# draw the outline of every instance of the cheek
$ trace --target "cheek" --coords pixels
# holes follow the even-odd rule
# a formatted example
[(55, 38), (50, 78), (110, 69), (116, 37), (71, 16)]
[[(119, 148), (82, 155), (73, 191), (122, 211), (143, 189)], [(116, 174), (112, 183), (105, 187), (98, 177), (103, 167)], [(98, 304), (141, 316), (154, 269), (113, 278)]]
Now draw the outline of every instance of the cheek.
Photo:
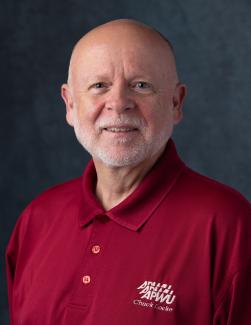
[(159, 104), (158, 111), (156, 114), (158, 115), (157, 118), (159, 120), (159, 124), (165, 126), (170, 126), (170, 124), (173, 124), (173, 111), (172, 102), (170, 96), (163, 96), (160, 101)]
[(167, 106), (167, 103), (163, 104), (163, 102), (157, 102), (159, 103), (152, 106), (151, 105), (151, 109), (146, 112), (144, 112), (144, 117), (147, 122), (148, 126), (155, 132), (161, 131), (160, 130), (160, 128), (168, 128), (172, 122), (172, 117), (171, 108)]
[(149, 126), (153, 133), (158, 133), (162, 130), (167, 129), (169, 129), (171, 122), (169, 114), (160, 112), (154, 114), (150, 117), (149, 118)]
[(98, 118), (101, 112), (100, 105), (98, 105), (97, 101), (92, 100), (88, 99), (82, 99), (78, 101), (77, 110), (77, 117), (81, 124), (84, 125), (90, 124), (94, 124), (95, 122)]

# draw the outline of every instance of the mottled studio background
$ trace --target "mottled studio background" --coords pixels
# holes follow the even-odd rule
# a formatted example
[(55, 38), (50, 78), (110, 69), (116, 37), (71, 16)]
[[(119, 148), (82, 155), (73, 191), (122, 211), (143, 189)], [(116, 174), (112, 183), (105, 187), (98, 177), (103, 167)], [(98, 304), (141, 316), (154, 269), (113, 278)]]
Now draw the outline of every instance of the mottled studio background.
[(1, 150), (0, 169), (1, 173), (0, 258), (1, 269), (0, 286), (0, 324), (8, 324), (8, 313), (4, 266), (4, 251), (11, 232), (18, 216), (28, 202), (47, 187), (80, 175), (89, 158), (76, 141), (72, 129), (65, 124), (65, 108), (60, 96), (60, 84), (66, 80), (67, 66), (71, 50), (75, 42), (89, 29), (106, 21), (117, 18), (135, 18), (153, 26), (170, 38), (176, 50), (180, 79), (189, 86), (189, 93), (185, 105), (185, 114), (183, 122), (176, 130), (174, 135), (180, 154), (191, 167), (207, 175), (236, 188), (250, 200), (251, 196), (250, 180), (251, 176), (251, 23), (251, 0), (232, 1), (166, 0), (111, 1), (61, 0), (2, 0), (0, 4), (0, 20), (1, 108)]

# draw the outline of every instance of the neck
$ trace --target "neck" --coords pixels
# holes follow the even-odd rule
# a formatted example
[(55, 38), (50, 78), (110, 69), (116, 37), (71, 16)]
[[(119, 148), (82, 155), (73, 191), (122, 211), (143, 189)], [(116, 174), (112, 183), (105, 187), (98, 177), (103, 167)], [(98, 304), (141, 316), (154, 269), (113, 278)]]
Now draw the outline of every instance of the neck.
[(149, 159), (142, 162), (136, 166), (132, 166), (116, 167), (105, 165), (102, 161), (97, 159), (93, 159), (95, 165), (97, 176), (96, 195), (105, 210), (107, 211), (111, 209), (117, 205), (129, 196), (137, 187), (140, 183), (144, 177), (152, 167), (164, 151), (164, 147), (160, 151)]

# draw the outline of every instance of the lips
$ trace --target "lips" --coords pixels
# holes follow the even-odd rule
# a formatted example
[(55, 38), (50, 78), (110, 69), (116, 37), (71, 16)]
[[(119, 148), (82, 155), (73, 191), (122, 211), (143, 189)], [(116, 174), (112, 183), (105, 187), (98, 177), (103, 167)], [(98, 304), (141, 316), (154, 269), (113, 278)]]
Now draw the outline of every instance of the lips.
[(137, 129), (133, 127), (116, 127), (112, 126), (114, 127), (108, 127), (104, 128), (105, 131), (114, 132), (114, 133), (125, 132), (129, 132), (136, 131)]

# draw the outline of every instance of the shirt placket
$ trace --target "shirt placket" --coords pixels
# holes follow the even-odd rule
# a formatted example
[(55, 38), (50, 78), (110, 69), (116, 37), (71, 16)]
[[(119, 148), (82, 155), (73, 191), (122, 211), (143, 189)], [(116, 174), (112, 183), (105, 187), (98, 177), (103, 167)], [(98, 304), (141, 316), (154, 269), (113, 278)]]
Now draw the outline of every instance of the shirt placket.
[(71, 300), (71, 304), (77, 305), (88, 308), (92, 303), (94, 294), (96, 293), (95, 289), (96, 285), (99, 280), (100, 273), (105, 262), (105, 254), (107, 242), (110, 237), (112, 228), (111, 225), (112, 221), (105, 215), (98, 215), (94, 217), (93, 222), (90, 226), (92, 227), (91, 235), (85, 252), (82, 264), (81, 263), (80, 273), (78, 273), (78, 278), (76, 282), (75, 289)]

